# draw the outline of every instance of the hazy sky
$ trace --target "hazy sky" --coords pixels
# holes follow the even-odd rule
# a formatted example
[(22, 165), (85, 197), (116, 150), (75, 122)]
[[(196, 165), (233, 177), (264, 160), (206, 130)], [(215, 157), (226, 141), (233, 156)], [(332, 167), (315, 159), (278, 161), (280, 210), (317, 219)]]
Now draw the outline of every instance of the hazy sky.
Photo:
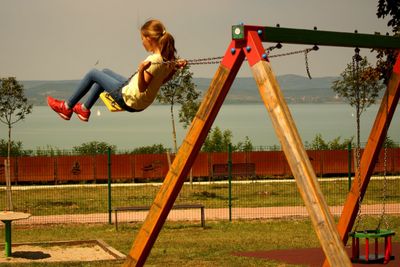
[[(149, 18), (157, 18), (164, 22), (168, 30), (175, 38), (179, 55), (184, 58), (192, 59), (217, 56), (222, 56), (230, 43), (231, 25), (242, 22), (253, 25), (274, 26), (278, 23), (283, 27), (311, 29), (316, 26), (321, 30), (352, 32), (356, 29), (361, 33), (391, 32), (386, 25), (387, 21), (376, 18), (377, 0), (251, 0), (203, 0), (199, 1), (183, 0), (52, 0), (0, 0), (0, 76), (16, 76), (18, 80), (44, 80), (79, 79), (99, 61), (97, 68), (108, 68), (127, 76), (137, 68), (138, 63), (146, 57), (146, 53), (141, 44), (139, 30), (140, 26)], [(311, 75), (315, 77), (339, 75), (351, 59), (354, 49), (344, 48), (320, 47), (319, 51), (309, 55)], [(273, 70), (278, 75), (292, 73), (306, 76), (303, 54), (289, 57), (271, 60)], [(195, 77), (212, 77), (217, 69), (216, 65), (192, 66)], [(239, 76), (250, 76), (248, 65), (244, 64)], [(293, 46), (285, 45), (286, 51), (305, 48), (304, 46)], [(362, 50), (363, 55), (370, 54), (368, 50)], [(370, 55), (371, 62), (375, 56)], [(265, 48), (272, 44), (264, 44)]]

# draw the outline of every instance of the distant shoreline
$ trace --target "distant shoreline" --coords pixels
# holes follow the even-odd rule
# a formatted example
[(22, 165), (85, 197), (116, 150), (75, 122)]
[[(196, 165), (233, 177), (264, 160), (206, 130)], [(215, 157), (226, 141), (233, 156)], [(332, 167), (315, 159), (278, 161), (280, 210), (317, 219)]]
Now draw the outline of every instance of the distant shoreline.
[[(307, 77), (290, 74), (277, 76), (283, 94), (288, 104), (297, 103), (313, 104), (314, 103), (341, 102), (345, 102), (338, 98), (335, 93), (331, 88), (333, 82), (340, 77), (322, 77), (310, 79)], [(65, 99), (69, 97), (78, 85), (79, 80), (56, 80), (54, 81), (20, 81), (24, 86), (26, 96), (31, 103), (38, 106), (46, 106), (46, 96), (50, 95), (56, 98)], [(237, 77), (231, 87), (224, 103), (227, 104), (253, 104), (262, 103), (256, 83), (253, 77)], [(193, 82), (196, 86), (202, 97), (208, 89), (212, 81), (212, 78), (193, 78)]]

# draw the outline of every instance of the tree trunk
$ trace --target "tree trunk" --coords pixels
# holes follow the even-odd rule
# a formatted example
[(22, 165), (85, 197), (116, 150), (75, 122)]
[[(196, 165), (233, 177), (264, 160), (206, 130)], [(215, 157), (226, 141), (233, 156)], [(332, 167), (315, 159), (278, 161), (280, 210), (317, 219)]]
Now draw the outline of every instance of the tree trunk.
[(8, 147), (7, 160), (5, 160), (5, 166), (6, 186), (6, 198), (7, 196), (6, 203), (7, 204), (6, 208), (8, 211), (12, 211), (13, 210), (11, 190), (11, 177), (10, 164), (11, 144), (11, 126), (9, 126), (8, 133)]
[(176, 154), (178, 149), (177, 148), (176, 130), (175, 125), (174, 115), (173, 111), (174, 111), (173, 107), (173, 103), (171, 106), (171, 115), (172, 129), (172, 133), (174, 149), (174, 154)]

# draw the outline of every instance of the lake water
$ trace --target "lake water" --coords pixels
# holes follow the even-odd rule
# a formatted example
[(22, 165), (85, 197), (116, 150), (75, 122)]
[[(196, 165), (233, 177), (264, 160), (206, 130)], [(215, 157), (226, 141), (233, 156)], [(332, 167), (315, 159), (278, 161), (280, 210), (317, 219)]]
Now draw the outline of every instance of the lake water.
[[(109, 112), (105, 107), (94, 107), (89, 123), (82, 122), (74, 115), (70, 121), (64, 121), (48, 107), (34, 107), (33, 112), (26, 117), (25, 121), (17, 123), (12, 130), (13, 139), (22, 141), (24, 149), (45, 148), (48, 144), (54, 148), (67, 149), (92, 141), (103, 141), (117, 146), (117, 149), (124, 150), (160, 143), (167, 147), (172, 147), (171, 124), (169, 106), (154, 105), (140, 113), (130, 113), (126, 112), (114, 113)], [(294, 104), (289, 107), (303, 142), (313, 140), (316, 134), (320, 133), (326, 142), (340, 136), (342, 141), (356, 135), (354, 109), (346, 104)], [(213, 126), (218, 126), (223, 130), (228, 129), (232, 131), (234, 145), (248, 136), (255, 146), (271, 146), (279, 144), (267, 112), (263, 104), (229, 104), (223, 105)], [(376, 105), (369, 108), (362, 116), (362, 124), (361, 137), (362, 143), (366, 141), (379, 107)], [(400, 116), (395, 114), (388, 135), (396, 142), (400, 142)], [(178, 145), (181, 143), (187, 131), (177, 124)], [(0, 138), (7, 139), (7, 127), (1, 123)]]

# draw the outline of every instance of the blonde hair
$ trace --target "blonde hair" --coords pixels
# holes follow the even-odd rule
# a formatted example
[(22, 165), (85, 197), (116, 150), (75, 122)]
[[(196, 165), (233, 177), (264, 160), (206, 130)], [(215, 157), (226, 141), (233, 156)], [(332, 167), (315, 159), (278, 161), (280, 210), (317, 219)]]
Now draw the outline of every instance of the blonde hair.
[(176, 56), (175, 42), (173, 36), (168, 32), (167, 32), (165, 27), (160, 20), (153, 20), (146, 21), (141, 28), (141, 32), (143, 36), (148, 37), (158, 42), (161, 51), (161, 55), (165, 61), (171, 61), (175, 60)]

